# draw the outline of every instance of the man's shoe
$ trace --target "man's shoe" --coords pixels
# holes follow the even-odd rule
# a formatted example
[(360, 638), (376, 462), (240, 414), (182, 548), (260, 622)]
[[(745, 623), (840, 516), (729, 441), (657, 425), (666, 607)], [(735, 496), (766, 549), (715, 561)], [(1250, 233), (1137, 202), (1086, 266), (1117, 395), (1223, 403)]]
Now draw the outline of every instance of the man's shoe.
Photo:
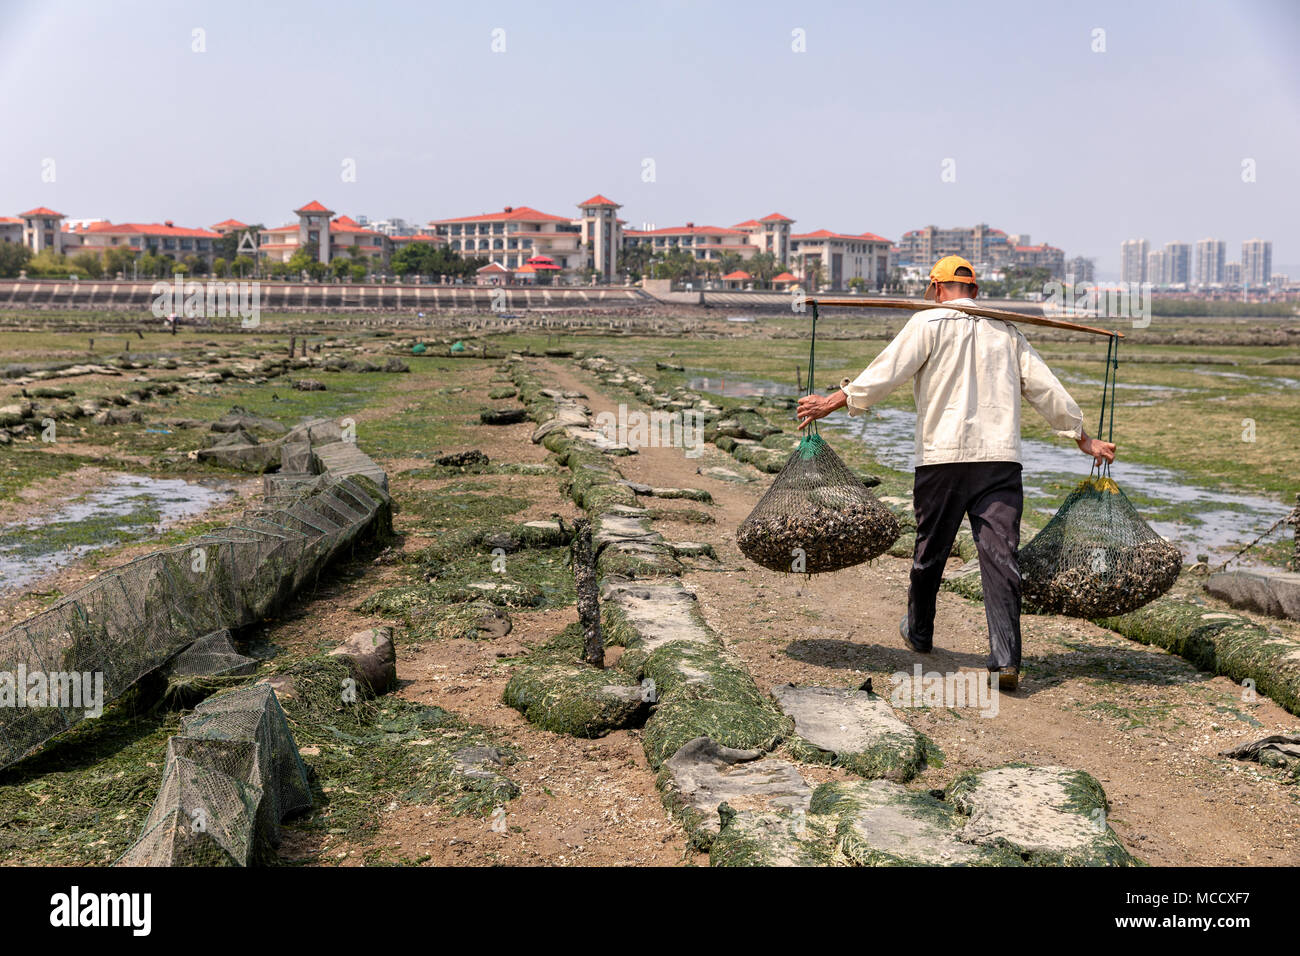
[(906, 642), (915, 652), (925, 654), (931, 653), (932, 649), (932, 643), (928, 644), (923, 644), (915, 640), (910, 633), (910, 628), (909, 615), (905, 614), (900, 622), (899, 628), (900, 634)]
[(999, 689), (1000, 692), (1013, 692), (1018, 689), (1019, 679), (1019, 667), (1011, 666), (1001, 668), (996, 671)]

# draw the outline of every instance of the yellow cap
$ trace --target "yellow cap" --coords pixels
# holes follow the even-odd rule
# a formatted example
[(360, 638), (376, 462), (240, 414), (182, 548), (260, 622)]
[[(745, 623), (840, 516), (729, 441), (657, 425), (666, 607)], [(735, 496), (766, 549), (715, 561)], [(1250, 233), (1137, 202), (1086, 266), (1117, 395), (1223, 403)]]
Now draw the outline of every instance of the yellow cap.
[[(977, 284), (974, 270), (970, 262), (961, 256), (951, 255), (939, 260), (934, 266), (929, 274), (930, 282), (924, 297), (929, 300), (937, 297), (936, 283), (957, 282), (972, 284)], [(969, 271), (969, 275), (957, 275), (957, 269), (964, 268)]]

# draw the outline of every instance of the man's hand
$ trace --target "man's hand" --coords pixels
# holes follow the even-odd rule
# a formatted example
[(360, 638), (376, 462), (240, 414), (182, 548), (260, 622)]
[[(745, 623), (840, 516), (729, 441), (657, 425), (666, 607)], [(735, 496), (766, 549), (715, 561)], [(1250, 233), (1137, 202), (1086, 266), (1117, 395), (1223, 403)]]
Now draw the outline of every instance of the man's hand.
[(813, 421), (825, 417), (846, 404), (847, 399), (843, 391), (839, 391), (833, 396), (824, 397), (810, 394), (799, 399), (797, 409), (797, 416), (800, 422), (798, 428), (802, 430)]
[(1115, 460), (1116, 444), (1089, 437), (1085, 431), (1077, 441), (1077, 445), (1082, 452), (1093, 457), (1095, 465), (1101, 466), (1104, 461), (1111, 464)]

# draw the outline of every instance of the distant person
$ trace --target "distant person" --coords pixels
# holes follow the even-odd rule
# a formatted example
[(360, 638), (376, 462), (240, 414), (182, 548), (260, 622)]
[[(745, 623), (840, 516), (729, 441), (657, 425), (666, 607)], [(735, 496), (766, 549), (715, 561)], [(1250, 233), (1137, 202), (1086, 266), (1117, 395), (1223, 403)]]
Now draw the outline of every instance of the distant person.
[[(800, 428), (847, 405), (851, 417), (862, 414), (909, 379), (914, 379), (916, 422), (914, 507), (917, 529), (906, 616), (899, 622), (902, 639), (919, 654), (931, 652), (937, 596), (945, 564), (964, 517), (969, 517), (978, 552), (990, 646), (989, 671), (997, 673), (1000, 690), (1016, 690), (1021, 662), (1021, 585), (1018, 552), (1023, 496), (1021, 476), (1020, 416), (1022, 396), (1062, 437), (1069, 437), (1098, 464), (1114, 461), (1116, 445), (1087, 436), (1079, 407), (1014, 323), (969, 315), (955, 309), (931, 309), (915, 312), (904, 328), (855, 380), (844, 379), (838, 392), (830, 396), (807, 395), (798, 401)], [(947, 256), (934, 265), (924, 299), (972, 306), (979, 290), (972, 264), (958, 256)]]

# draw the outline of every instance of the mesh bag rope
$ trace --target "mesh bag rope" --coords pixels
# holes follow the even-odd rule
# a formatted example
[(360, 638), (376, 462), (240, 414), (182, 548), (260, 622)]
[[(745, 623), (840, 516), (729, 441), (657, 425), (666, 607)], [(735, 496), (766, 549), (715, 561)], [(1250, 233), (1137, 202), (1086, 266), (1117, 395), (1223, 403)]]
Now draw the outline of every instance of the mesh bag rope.
[[(1126, 613), (1148, 604), (1172, 588), (1182, 568), (1182, 555), (1178, 548), (1165, 540), (1144, 521), (1109, 473), (1108, 462), (1073, 490), (1047, 525), (1020, 551), (1019, 564), (1024, 596), (1044, 611), (1087, 619)], [(1108, 441), (1113, 435), (1114, 399), (1114, 370), (1118, 367), (1117, 340), (1112, 337), (1107, 359), (1099, 434), (1105, 429), (1109, 407)]]
[[(813, 574), (839, 570), (874, 559), (884, 553), (902, 533), (898, 521), (816, 431), (815, 421), (760, 501), (737, 529), (737, 544), (745, 556), (766, 569), (783, 572)], [(812, 305), (812, 344), (810, 348), (809, 382), (814, 381), (817, 307)]]

